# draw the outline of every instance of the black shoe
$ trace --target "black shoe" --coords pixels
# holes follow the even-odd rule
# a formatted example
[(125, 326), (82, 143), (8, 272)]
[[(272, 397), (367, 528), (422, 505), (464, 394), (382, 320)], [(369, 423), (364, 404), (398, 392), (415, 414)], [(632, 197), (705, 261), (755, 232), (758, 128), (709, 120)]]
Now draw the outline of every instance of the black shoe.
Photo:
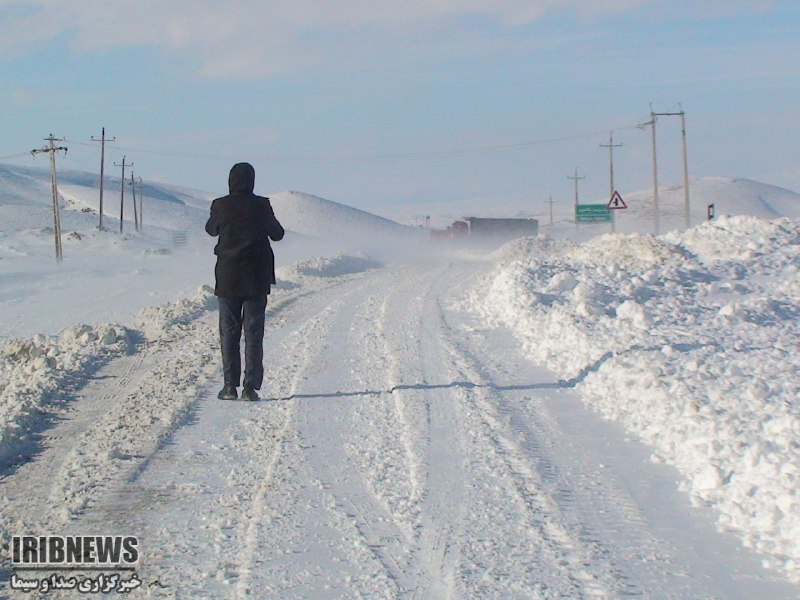
[(248, 386), (245, 386), (242, 393), (242, 400), (247, 401), (257, 401), (260, 399), (258, 394), (254, 388)]
[(218, 399), (225, 400), (236, 400), (238, 396), (236, 387), (225, 384), (217, 395)]

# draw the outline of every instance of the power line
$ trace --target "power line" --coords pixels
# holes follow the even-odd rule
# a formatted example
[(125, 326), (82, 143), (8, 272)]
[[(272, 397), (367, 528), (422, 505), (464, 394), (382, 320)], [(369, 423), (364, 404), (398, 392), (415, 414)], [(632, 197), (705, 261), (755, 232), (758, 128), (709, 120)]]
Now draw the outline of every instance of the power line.
[[(476, 147), (471, 147), (402, 153), (335, 155), (263, 155), (253, 157), (266, 162), (307, 162), (330, 163), (359, 163), (405, 161), (412, 160), (453, 158), (519, 151), (541, 146), (589, 138), (606, 134), (609, 129), (605, 130), (518, 143)], [(110, 145), (110, 148), (121, 151), (170, 157), (221, 160), (231, 159), (232, 156), (164, 151), (133, 147)], [(637, 129), (638, 125), (614, 128), (618, 131)], [(90, 144), (79, 142), (70, 142), (76, 144), (90, 146)]]
[(0, 160), (7, 160), (15, 158), (19, 158), (27, 156), (31, 153), (29, 152), (22, 152), (24, 153), (11, 154), (13, 155), (0, 156)]

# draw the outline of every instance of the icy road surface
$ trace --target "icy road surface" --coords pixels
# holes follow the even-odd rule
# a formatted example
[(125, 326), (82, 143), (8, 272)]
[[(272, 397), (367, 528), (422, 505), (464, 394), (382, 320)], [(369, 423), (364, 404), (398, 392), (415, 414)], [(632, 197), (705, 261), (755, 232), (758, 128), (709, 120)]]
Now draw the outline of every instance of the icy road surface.
[(690, 507), (688, 498), (677, 491), (677, 474), (668, 467), (650, 463), (648, 450), (584, 408), (571, 389), (575, 382), (563, 382), (522, 360), (509, 333), (487, 329), (452, 305), (488, 265), (462, 262), (395, 266), (337, 278), (317, 287), (277, 291), (270, 300), (265, 348), (268, 381), (259, 404), (216, 400), (220, 374), (215, 311), (201, 310), (176, 323), (155, 342), (134, 338), (130, 352), (96, 371), (65, 414), (46, 431), (26, 461), (7, 467), (2, 482), (3, 516), (39, 533), (138, 534), (142, 556), (138, 571), (144, 585), (134, 596), (241, 598), (583, 598), (635, 596), (649, 598), (794, 598), (800, 591), (769, 571), (732, 536), (717, 533), (710, 511)]

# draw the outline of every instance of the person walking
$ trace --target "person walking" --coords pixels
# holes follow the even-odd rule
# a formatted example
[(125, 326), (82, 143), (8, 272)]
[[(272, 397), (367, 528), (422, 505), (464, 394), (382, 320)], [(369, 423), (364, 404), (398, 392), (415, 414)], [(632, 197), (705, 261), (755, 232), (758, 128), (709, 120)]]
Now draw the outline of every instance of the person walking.
[(275, 216), (269, 199), (254, 194), (255, 170), (249, 163), (237, 163), (231, 168), (229, 176), (229, 195), (213, 200), (205, 230), (209, 235), (220, 237), (213, 251), (217, 256), (215, 270), (215, 292), (219, 305), (219, 326), (224, 384), (217, 397), (223, 400), (235, 400), (241, 381), (240, 339), (243, 330), (245, 341), (245, 368), (241, 400), (259, 400), (258, 392), (263, 382), (263, 340), (266, 307), (271, 285), (276, 283), (274, 257), (270, 242), (282, 240), (285, 231)]

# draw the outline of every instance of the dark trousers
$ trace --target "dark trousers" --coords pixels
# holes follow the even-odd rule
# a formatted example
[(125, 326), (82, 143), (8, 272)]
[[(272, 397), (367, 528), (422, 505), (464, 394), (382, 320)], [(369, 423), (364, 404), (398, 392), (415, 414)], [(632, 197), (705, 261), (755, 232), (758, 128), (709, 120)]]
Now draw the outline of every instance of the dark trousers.
[(224, 380), (225, 384), (236, 387), (240, 386), (241, 370), (240, 342), (242, 330), (244, 330), (245, 344), (245, 367), (244, 386), (259, 390), (262, 384), (264, 372), (263, 365), (263, 341), (267, 295), (254, 297), (236, 298), (218, 297), (219, 305), (219, 324)]

